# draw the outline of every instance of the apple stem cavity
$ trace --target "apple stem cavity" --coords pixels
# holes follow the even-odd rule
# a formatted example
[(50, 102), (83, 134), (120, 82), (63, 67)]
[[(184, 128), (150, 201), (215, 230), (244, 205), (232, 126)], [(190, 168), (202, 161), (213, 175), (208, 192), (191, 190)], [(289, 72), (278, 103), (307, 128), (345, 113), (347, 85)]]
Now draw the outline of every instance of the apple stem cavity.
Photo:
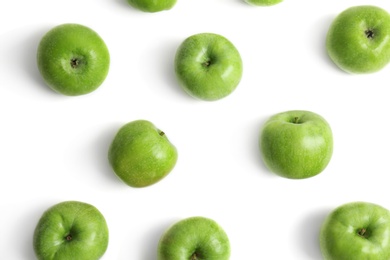
[(373, 39), (375, 34), (374, 35), (374, 31), (371, 29), (367, 29), (365, 32), (367, 38), (369, 39)]
[(202, 64), (203, 66), (207, 68), (211, 65), (211, 60), (207, 60), (203, 63)]
[(292, 121), (293, 124), (301, 124), (300, 119), (299, 117), (294, 117)]
[(358, 235), (364, 238), (368, 237), (367, 236), (367, 232), (366, 234), (367, 230), (366, 228), (362, 228), (358, 231)]

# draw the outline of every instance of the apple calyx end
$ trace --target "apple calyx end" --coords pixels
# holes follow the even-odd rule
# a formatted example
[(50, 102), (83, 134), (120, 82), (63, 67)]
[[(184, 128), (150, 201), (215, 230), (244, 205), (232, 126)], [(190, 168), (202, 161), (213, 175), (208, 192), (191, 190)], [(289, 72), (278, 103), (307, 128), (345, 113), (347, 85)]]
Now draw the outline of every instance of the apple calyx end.
[(198, 260), (198, 256), (196, 252), (194, 253), (193, 253), (190, 259), (191, 260)]
[(79, 59), (75, 58), (73, 58), (70, 60), (70, 64), (73, 69), (77, 68), (78, 67), (80, 63)]
[(369, 39), (373, 39), (375, 35), (374, 30), (372, 29), (366, 29), (368, 30), (364, 30), (366, 31), (364, 32), (367, 38)]
[(71, 241), (73, 238), (71, 234), (69, 234), (65, 237), (66, 241)]

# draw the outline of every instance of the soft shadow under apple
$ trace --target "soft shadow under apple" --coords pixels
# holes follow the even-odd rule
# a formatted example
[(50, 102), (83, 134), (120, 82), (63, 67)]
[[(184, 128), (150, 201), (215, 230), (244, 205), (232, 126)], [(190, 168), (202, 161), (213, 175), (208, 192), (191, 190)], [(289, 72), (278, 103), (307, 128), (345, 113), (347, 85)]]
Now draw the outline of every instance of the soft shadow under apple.
[(51, 29), (49, 25), (48, 27), (44, 27), (35, 31), (28, 35), (20, 42), (13, 47), (18, 50), (10, 50), (10, 53), (17, 53), (16, 57), (16, 61), (18, 65), (23, 71), (32, 81), (36, 83), (36, 85), (42, 87), (40, 88), (49, 94), (57, 95), (56, 93), (47, 86), (39, 72), (36, 59), (37, 51), (40, 41), (47, 31)]
[(316, 21), (312, 21), (312, 28), (309, 34), (311, 39), (314, 39), (314, 43), (310, 45), (314, 47), (314, 53), (324, 61), (325, 61), (327, 65), (333, 68), (341, 73), (344, 73), (330, 58), (327, 52), (326, 43), (326, 41), (327, 33), (331, 24), (336, 16), (334, 15), (324, 17), (320, 18)]
[(124, 7), (130, 7), (130, 6), (127, 2), (126, 0), (115, 0), (115, 2), (123, 8)]
[(267, 168), (262, 159), (262, 155), (259, 146), (259, 138), (261, 130), (264, 124), (268, 119), (268, 117), (264, 117), (257, 121), (251, 129), (252, 129), (251, 134), (248, 136), (251, 136), (250, 142), (251, 148), (250, 150), (252, 151), (251, 154), (253, 154), (253, 158), (254, 162), (256, 162), (260, 171), (265, 173), (269, 176), (271, 177), (275, 177), (276, 175), (274, 174)]
[[(174, 67), (174, 61), (177, 49), (182, 42), (179, 40), (168, 40), (166, 41), (161, 41), (155, 48), (150, 50), (150, 51), (155, 59), (154, 63), (150, 66), (157, 66), (154, 69), (157, 77), (161, 78), (164, 86), (168, 86), (170, 88), (164, 88), (156, 89), (156, 92), (161, 92), (161, 96), (167, 95), (167, 91), (175, 93), (172, 94), (178, 95), (182, 97), (187, 99), (194, 100), (194, 98), (190, 97), (180, 86), (176, 77)], [(161, 87), (162, 85), (156, 86)]]
[(95, 166), (98, 172), (102, 172), (107, 179), (111, 182), (121, 183), (120, 179), (116, 176), (108, 161), (108, 151), (111, 144), (117, 132), (121, 126), (120, 124), (115, 124), (108, 127), (103, 131), (100, 134), (96, 139), (96, 140), (91, 146), (90, 152), (93, 154), (93, 160), (92, 165), (96, 165)]
[(15, 248), (15, 251), (20, 255), (20, 259), (36, 259), (35, 253), (33, 247), (33, 236), (35, 228), (44, 211), (47, 209), (50, 204), (46, 203), (48, 202), (40, 203), (35, 202), (30, 204), (33, 205), (28, 210), (25, 215), (19, 216), (19, 220), (14, 223), (18, 223), (17, 227), (14, 228), (13, 236), (7, 238), (7, 240), (15, 241), (11, 244), (15, 245), (19, 245), (19, 248)]
[(141, 252), (142, 256), (141, 260), (154, 260), (158, 258), (157, 251), (160, 238), (164, 233), (171, 225), (177, 221), (177, 220), (178, 219), (174, 220), (170, 219), (172, 220), (167, 220), (162, 222), (157, 226), (154, 227), (147, 231), (142, 239), (143, 243), (141, 246)]
[(320, 249), (320, 242), (319, 238), (320, 234), (320, 230), (322, 225), (330, 211), (330, 209), (324, 209), (322, 210), (313, 212), (308, 214), (298, 225), (298, 227), (295, 233), (297, 238), (298, 245), (302, 250), (304, 252), (312, 259), (322, 259), (322, 255)]

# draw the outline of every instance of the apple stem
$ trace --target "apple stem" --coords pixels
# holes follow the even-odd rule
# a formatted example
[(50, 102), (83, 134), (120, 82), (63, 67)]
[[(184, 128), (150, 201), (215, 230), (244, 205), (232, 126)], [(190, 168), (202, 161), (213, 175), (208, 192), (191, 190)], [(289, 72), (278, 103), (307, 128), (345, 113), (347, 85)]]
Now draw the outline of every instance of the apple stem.
[(205, 67), (209, 67), (211, 65), (211, 61), (209, 60), (208, 60), (204, 62), (203, 65)]
[(361, 237), (365, 237), (365, 235), (367, 230), (364, 228), (363, 228), (358, 231), (358, 235), (363, 236)]
[(191, 259), (189, 260), (197, 260), (198, 258), (196, 253), (194, 253), (191, 257)]
[(298, 124), (299, 122), (299, 117), (295, 117), (293, 121), (294, 124)]
[(166, 134), (162, 131), (160, 131), (159, 134), (160, 136), (164, 136)]

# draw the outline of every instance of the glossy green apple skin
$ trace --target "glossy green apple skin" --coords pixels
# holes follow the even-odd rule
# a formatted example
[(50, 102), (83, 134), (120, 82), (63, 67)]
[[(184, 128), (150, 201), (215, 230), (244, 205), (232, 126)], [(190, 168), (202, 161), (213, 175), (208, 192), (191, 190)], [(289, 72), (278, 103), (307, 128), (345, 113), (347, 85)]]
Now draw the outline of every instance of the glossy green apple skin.
[(165, 232), (160, 239), (158, 246), (158, 260), (228, 260), (230, 256), (230, 243), (227, 235), (223, 229), (214, 220), (203, 217), (189, 217), (191, 218), (184, 219), (176, 223)]
[(130, 5), (142, 11), (151, 13), (163, 11), (172, 9), (175, 5), (177, 1), (175, 0), (127, 0)]
[(178, 157), (178, 153), (176, 148), (168, 139), (165, 133), (159, 129), (152, 123), (146, 120), (135, 120), (121, 127), (110, 146), (108, 154), (109, 161), (116, 175), (123, 181), (130, 186), (135, 187), (145, 187), (154, 184), (162, 179), (171, 172), (176, 164)]
[(109, 71), (110, 57), (108, 49), (102, 38), (93, 30), (85, 26), (78, 24), (62, 24), (53, 28), (45, 34), (38, 45), (37, 56), (37, 63), (39, 71), (47, 85), (57, 92), (69, 96), (75, 96), (87, 94), (97, 89), (104, 81)]
[(275, 5), (282, 2), (284, 0), (246, 0), (244, 1), (252, 5), (259, 6), (270, 6)]
[(220, 35), (212, 33), (199, 33), (191, 36), (184, 40), (178, 48), (176, 54), (174, 64), (175, 72), (180, 86), (190, 95), (201, 100), (212, 101), (221, 99), (232, 93), (236, 88), (241, 80), (243, 68), (242, 61), (240, 54), (234, 45), (227, 39)]
[(65, 260), (72, 259), (95, 260), (101, 258), (105, 252), (108, 246), (109, 236), (109, 232), (105, 218), (97, 208), (87, 203), (76, 201), (66, 201), (57, 204), (46, 210), (41, 217), (36, 227), (33, 238), (33, 246), (36, 256), (40, 260)]
[(388, 210), (379, 205), (366, 202), (352, 202), (340, 206), (330, 213), (321, 227), (320, 240), (321, 251), (325, 260), (342, 260), (346, 259), (361, 260), (375, 260), (390, 259), (390, 214)]
[(299, 110), (293, 110), (276, 114), (268, 119), (263, 126), (260, 132), (259, 145), (263, 161), (268, 168), (273, 172), (281, 176), (292, 179), (302, 179), (311, 177), (317, 175), (325, 169), (331, 159), (333, 151), (333, 136), (330, 126), (324, 118), (317, 114), (309, 111)]
[(347, 72), (355, 74), (371, 73), (379, 71), (389, 63), (390, 59), (390, 16), (387, 11), (375, 6), (355, 6), (347, 9), (338, 15), (332, 23), (327, 33), (326, 46), (329, 56), (338, 67)]

